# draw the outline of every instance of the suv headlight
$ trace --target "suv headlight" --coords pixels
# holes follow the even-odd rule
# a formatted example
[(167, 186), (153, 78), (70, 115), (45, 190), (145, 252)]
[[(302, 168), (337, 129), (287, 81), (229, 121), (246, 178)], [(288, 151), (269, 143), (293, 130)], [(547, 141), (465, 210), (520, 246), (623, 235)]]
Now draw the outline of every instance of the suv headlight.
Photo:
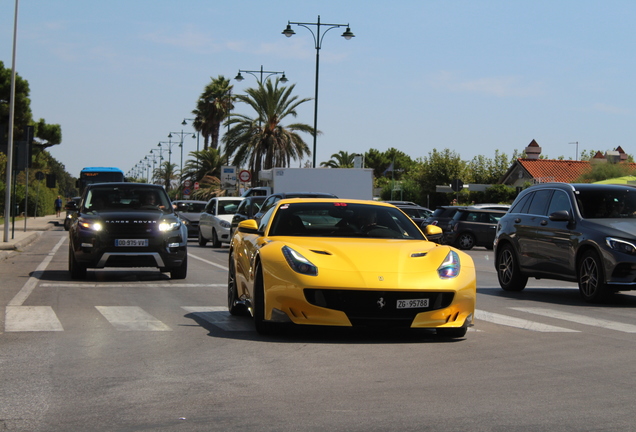
[(611, 237), (607, 237), (605, 240), (608, 247), (613, 250), (624, 253), (632, 255), (636, 255), (636, 246), (634, 243), (619, 239)]
[(103, 230), (103, 225), (101, 222), (97, 221), (92, 221), (94, 220), (80, 218), (78, 221), (78, 225), (82, 228), (90, 230), (97, 232)]
[(173, 221), (167, 222), (169, 221), (164, 221), (159, 224), (159, 231), (164, 232), (169, 231), (173, 231), (179, 229), (181, 222), (177, 221)]

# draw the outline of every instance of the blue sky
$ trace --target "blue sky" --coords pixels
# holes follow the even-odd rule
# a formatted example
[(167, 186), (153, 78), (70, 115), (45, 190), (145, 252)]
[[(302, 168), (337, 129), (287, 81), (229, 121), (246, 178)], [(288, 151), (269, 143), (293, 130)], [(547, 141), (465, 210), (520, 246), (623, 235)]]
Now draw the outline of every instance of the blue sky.
[[(451, 149), (467, 161), (479, 154), (492, 158), (497, 150), (510, 156), (536, 139), (546, 155), (575, 159), (577, 141), (579, 151), (624, 149), (628, 154), (636, 154), (631, 138), (635, 126), (635, 1), (525, 1), (337, 0), (304, 1), (220, 0), (111, 0), (104, 2), (81, 0), (21, 0), (19, 5), (17, 71), (30, 84), (33, 116), (62, 126), (63, 142), (49, 151), (75, 176), (83, 166), (116, 166), (128, 171), (172, 132), (193, 130), (180, 122), (191, 117), (196, 100), (212, 76), (234, 77), (239, 69), (284, 71), (300, 97), (314, 97), (316, 49), (310, 31), (293, 25), (296, 35), (288, 39), (281, 34), (288, 21), (330, 23), (349, 24), (356, 37), (349, 41), (339, 37), (344, 29), (334, 29), (325, 35), (320, 53), (319, 130), (317, 162), (327, 161), (337, 151), (359, 152), (397, 148), (415, 159), (426, 156), (434, 149)], [(0, 1), (0, 60), (11, 67), (14, 0)], [(302, 105), (297, 121), (313, 125), (313, 102)], [(248, 75), (243, 82), (233, 81), (235, 94), (256, 85), (256, 79)], [(196, 140), (186, 140), (185, 155), (196, 148)], [(174, 147), (173, 163), (181, 158)]]

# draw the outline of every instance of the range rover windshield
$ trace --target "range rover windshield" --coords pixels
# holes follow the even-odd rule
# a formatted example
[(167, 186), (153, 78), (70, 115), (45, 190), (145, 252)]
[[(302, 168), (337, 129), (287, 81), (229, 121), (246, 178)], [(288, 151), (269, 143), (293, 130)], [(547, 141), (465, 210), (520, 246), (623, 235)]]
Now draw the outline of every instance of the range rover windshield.
[(96, 187), (90, 189), (87, 194), (84, 203), (84, 210), (87, 212), (141, 210), (160, 210), (166, 213), (171, 213), (173, 209), (167, 195), (162, 189), (136, 186), (132, 185), (120, 186), (108, 186)]

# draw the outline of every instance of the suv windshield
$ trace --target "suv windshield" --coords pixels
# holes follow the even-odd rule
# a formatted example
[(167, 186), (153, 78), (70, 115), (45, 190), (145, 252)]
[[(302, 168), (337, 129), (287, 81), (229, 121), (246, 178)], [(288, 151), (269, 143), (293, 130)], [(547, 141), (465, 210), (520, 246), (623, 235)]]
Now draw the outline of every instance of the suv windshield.
[(172, 212), (172, 206), (166, 194), (162, 189), (155, 187), (149, 187), (130, 185), (121, 186), (104, 185), (91, 188), (87, 193), (84, 203), (84, 208), (87, 212), (106, 211), (120, 211), (145, 209), (146, 210), (161, 210), (165, 212)]
[(607, 190), (599, 188), (597, 189), (586, 189), (577, 191), (577, 203), (580, 212), (583, 218), (632, 218), (636, 217), (636, 189), (625, 188), (623, 189), (613, 189)]

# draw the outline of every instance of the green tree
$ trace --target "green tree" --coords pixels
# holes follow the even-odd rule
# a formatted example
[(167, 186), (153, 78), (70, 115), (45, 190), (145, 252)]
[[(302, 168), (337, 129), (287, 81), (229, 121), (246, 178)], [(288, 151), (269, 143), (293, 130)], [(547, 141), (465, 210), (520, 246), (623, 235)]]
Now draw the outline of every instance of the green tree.
[(432, 197), (431, 202), (431, 206), (450, 204), (450, 199), (446, 193), (436, 193), (436, 185), (449, 185), (455, 179), (460, 178), (465, 169), (466, 164), (457, 153), (448, 149), (441, 151), (434, 149), (428, 156), (422, 159), (421, 163), (413, 174), (413, 177), (417, 179), (420, 185), (420, 192), (422, 195), (419, 202), (426, 202), (428, 197)]
[(240, 114), (232, 114), (228, 121), (231, 128), (223, 138), (228, 156), (233, 156), (233, 163), (237, 166), (248, 166), (251, 171), (256, 173), (263, 169), (268, 169), (274, 167), (286, 167), (290, 165), (291, 160), (299, 160), (311, 154), (308, 146), (303, 140), (298, 132), (313, 134), (314, 128), (306, 124), (296, 123), (283, 126), (282, 122), (287, 116), (297, 117), (297, 107), (303, 103), (311, 100), (310, 98), (298, 99), (298, 96), (292, 96), (295, 85), (278, 87), (280, 82), (277, 78), (274, 84), (269, 78), (264, 85), (260, 83), (257, 88), (250, 88), (246, 90), (247, 95), (237, 95), (236, 100), (247, 104), (256, 112), (255, 118)]
[(630, 166), (625, 163), (599, 163), (591, 165), (591, 169), (587, 172), (584, 173), (575, 180), (575, 182), (588, 183), (614, 178), (621, 177), (634, 174)]
[(233, 87), (228, 79), (220, 75), (211, 81), (204, 89), (197, 102), (197, 108), (191, 112), (196, 116), (192, 126), (204, 137), (204, 150), (207, 150), (209, 146), (214, 149), (218, 148), (220, 132), (220, 127), (233, 108), (233, 99), (231, 93)]
[(201, 182), (202, 179), (207, 176), (220, 177), (220, 170), (223, 163), (218, 150), (210, 148), (210, 149), (198, 151), (194, 151), (189, 153), (190, 158), (186, 162), (184, 168), (183, 178)]
[[(32, 123), (32, 115), (29, 96), (30, 90), (28, 82), (16, 73), (15, 80), (14, 128), (14, 136), (15, 140), (21, 140), (25, 125), (26, 126)], [(7, 132), (6, 127), (9, 122), (9, 115), (11, 88), (11, 68), (5, 68), (4, 63), (0, 60), (0, 142), (7, 142)]]
[(319, 165), (332, 168), (353, 168), (354, 164), (354, 160), (357, 155), (356, 153), (349, 153), (345, 151), (338, 151), (340, 152), (331, 155), (331, 159), (326, 162), (321, 162)]

